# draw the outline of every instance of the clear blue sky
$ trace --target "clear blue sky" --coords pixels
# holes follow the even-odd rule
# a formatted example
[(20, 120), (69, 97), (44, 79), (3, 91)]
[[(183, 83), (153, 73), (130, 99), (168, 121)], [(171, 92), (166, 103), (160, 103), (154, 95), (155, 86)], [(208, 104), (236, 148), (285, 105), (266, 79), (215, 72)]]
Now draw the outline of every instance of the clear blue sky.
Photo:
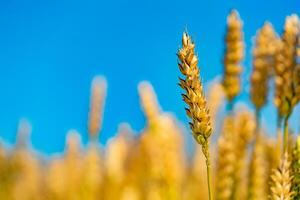
[[(140, 109), (137, 91), (137, 83), (142, 80), (149, 80), (153, 85), (159, 97), (159, 101), (165, 110), (174, 112), (180, 120), (187, 122), (177, 84), (179, 72), (177, 65), (177, 59), (175, 54), (180, 44), (182, 32), (187, 27), (196, 42), (201, 68), (201, 74), (205, 82), (209, 81), (222, 72), (221, 58), (224, 49), (223, 45), (226, 17), (230, 9), (236, 8), (244, 21), (246, 43), (249, 51), (251, 40), (258, 28), (262, 26), (265, 20), (272, 22), (276, 29), (280, 32), (286, 15), (293, 13), (300, 14), (300, 0), (286, 0), (218, 1), (214, 0), (208, 1), (149, 0), (145, 1), (135, 0), (100, 1), (96, 0), (44, 1), (30, 0), (24, 1), (10, 0), (0, 2), (0, 137), (7, 143), (14, 143), (17, 124), (20, 118), (28, 118), (32, 124), (33, 130), (31, 137), (34, 148), (46, 153), (62, 151), (64, 147), (66, 133), (69, 128), (76, 128), (82, 135), (83, 141), (87, 140), (86, 126), (89, 100), (90, 84), (92, 77), (99, 74), (104, 75), (108, 82), (108, 90), (103, 128), (100, 138), (101, 144), (114, 135), (120, 122), (128, 122), (137, 131), (143, 128), (144, 124), (143, 114)], [(251, 62), (248, 50), (245, 64), (246, 76), (250, 69)], [(266, 109), (268, 119), (274, 119), (272, 109)], [(248, 96), (245, 92), (241, 98), (247, 100)]]

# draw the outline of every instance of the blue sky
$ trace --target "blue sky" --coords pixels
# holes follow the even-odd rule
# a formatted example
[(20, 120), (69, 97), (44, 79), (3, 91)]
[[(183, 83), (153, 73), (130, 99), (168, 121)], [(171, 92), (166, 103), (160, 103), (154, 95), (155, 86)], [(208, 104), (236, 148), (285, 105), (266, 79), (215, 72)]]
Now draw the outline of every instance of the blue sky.
[[(34, 148), (46, 153), (63, 151), (66, 133), (71, 128), (77, 129), (81, 133), (83, 140), (87, 142), (87, 133), (86, 129), (90, 87), (92, 77), (99, 74), (105, 76), (108, 82), (108, 89), (103, 128), (100, 139), (103, 144), (116, 133), (119, 123), (124, 122), (130, 123), (133, 129), (138, 131), (144, 127), (144, 118), (140, 109), (137, 91), (137, 84), (143, 80), (148, 80), (153, 84), (163, 108), (176, 114), (180, 120), (187, 122), (177, 84), (179, 73), (175, 54), (180, 44), (182, 32), (186, 28), (193, 37), (197, 45), (202, 78), (206, 83), (222, 72), (221, 60), (224, 49), (223, 45), (226, 17), (230, 9), (234, 8), (238, 10), (244, 22), (245, 39), (248, 51), (244, 63), (245, 67), (244, 80), (246, 84), (241, 99), (248, 101), (247, 80), (251, 65), (249, 50), (251, 46), (251, 40), (257, 29), (261, 27), (265, 20), (269, 20), (279, 33), (284, 22), (285, 16), (294, 13), (300, 14), (300, 4), (298, 0), (232, 1), (189, 1), (133, 0), (101, 1), (92, 0), (80, 1), (76, 0), (44, 1), (31, 0), (27, 1), (10, 0), (0, 2), (0, 111), (0, 136), (6, 143), (14, 144), (17, 125), (20, 118), (28, 118), (33, 125), (31, 140)], [(264, 115), (268, 123), (276, 118), (270, 105), (265, 111)]]

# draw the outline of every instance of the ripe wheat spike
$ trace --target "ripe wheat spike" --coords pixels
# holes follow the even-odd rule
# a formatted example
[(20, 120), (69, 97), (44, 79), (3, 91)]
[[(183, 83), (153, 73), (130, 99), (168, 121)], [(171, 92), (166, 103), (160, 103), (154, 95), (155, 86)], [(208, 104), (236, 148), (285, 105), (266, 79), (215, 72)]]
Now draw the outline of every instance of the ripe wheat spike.
[(267, 199), (267, 184), (268, 180), (267, 167), (267, 163), (265, 153), (265, 148), (264, 139), (262, 135), (258, 134), (254, 144), (252, 155), (250, 163), (249, 179), (248, 192), (248, 199), (251, 200), (260, 200)]
[(138, 87), (139, 97), (140, 95), (140, 100), (142, 107), (143, 110), (149, 124), (153, 123), (157, 119), (161, 112), (160, 106), (158, 102), (157, 97), (154, 90), (152, 86), (149, 82), (145, 81), (142, 81), (144, 82), (139, 83)]
[(273, 173), (271, 176), (272, 180), (271, 187), (271, 199), (274, 200), (291, 200), (293, 195), (292, 188), (292, 176), (290, 168), (290, 162), (288, 157), (288, 153), (285, 153), (280, 165), (279, 169), (274, 169)]
[(182, 47), (177, 54), (180, 61), (178, 64), (181, 72), (184, 75), (185, 79), (180, 78), (179, 86), (187, 92), (182, 95), (184, 101), (187, 105), (186, 112), (191, 120), (190, 127), (192, 131), (194, 137), (199, 144), (202, 145), (203, 152), (206, 158), (208, 157), (208, 139), (211, 135), (212, 131), (211, 123), (209, 113), (204, 95), (203, 86), (199, 76), (198, 59), (195, 53), (195, 46), (190, 37), (184, 32), (182, 40)]
[(297, 50), (299, 30), (299, 20), (298, 16), (294, 14), (286, 18), (284, 29), (281, 39), (278, 43), (276, 54), (275, 75), (275, 92), (274, 103), (277, 107), (278, 113), (278, 119), (284, 119), (283, 145), (283, 152), (287, 151), (288, 143), (288, 137), (289, 133), (288, 121), (290, 116), (297, 101), (297, 97), (294, 82), (295, 81), (294, 76), (295, 70), (297, 63)]
[(91, 138), (96, 138), (100, 130), (102, 125), (103, 113), (104, 105), (106, 94), (106, 89), (107, 85), (105, 79), (99, 76), (97, 76), (93, 79), (91, 89), (90, 105), (89, 120), (88, 125), (89, 133)]
[(271, 24), (266, 22), (262, 28), (257, 32), (255, 39), (255, 44), (252, 52), (253, 56), (253, 67), (251, 77), (251, 92), (250, 90), (251, 99), (256, 108), (258, 113), (262, 107), (266, 104), (268, 92), (268, 86), (271, 69), (274, 68), (275, 60), (274, 55), (275, 57), (275, 52), (277, 36)]
[(211, 180), (210, 173), (209, 141), (208, 140), (212, 132), (211, 122), (208, 109), (206, 104), (206, 100), (204, 96), (203, 85), (199, 78), (200, 74), (198, 66), (198, 59), (195, 53), (195, 45), (190, 37), (187, 33), (184, 33), (182, 39), (182, 47), (177, 53), (179, 60), (178, 66), (185, 79), (179, 78), (180, 81), (179, 86), (187, 92), (182, 95), (184, 101), (187, 105), (186, 112), (190, 119), (191, 119), (190, 126), (193, 135), (195, 139), (202, 147), (202, 151), (206, 158), (207, 171), (208, 183), (209, 195), (209, 199), (212, 199), (212, 193), (210, 185)]
[(226, 119), (225, 117), (222, 133), (218, 140), (218, 156), (216, 174), (216, 200), (227, 200), (232, 199), (233, 195), (233, 189), (235, 182), (235, 164), (237, 157), (235, 150), (235, 137), (234, 122), (232, 117), (228, 116)]
[(293, 74), (295, 70), (296, 65), (297, 51), (297, 39), (299, 32), (299, 19), (296, 15), (292, 15), (287, 17), (285, 22), (284, 31), (281, 38), (283, 38), (278, 43), (277, 52), (275, 58), (276, 58), (275, 71), (275, 95), (274, 102), (278, 109), (279, 115), (282, 117), (287, 117), (291, 114), (294, 104), (295, 93), (294, 89), (293, 78)]
[(248, 162), (247, 151), (249, 146), (253, 140), (256, 126), (255, 121), (254, 115), (250, 111), (245, 109), (246, 110), (242, 110), (235, 115), (235, 126), (234, 128), (236, 133), (235, 142), (235, 152), (236, 156), (235, 167), (234, 178), (235, 182), (234, 186), (233, 195), (234, 199), (245, 199), (247, 194), (247, 187), (248, 179), (247, 175), (248, 173), (247, 166)]
[(224, 66), (224, 71), (223, 84), (228, 101), (231, 102), (239, 93), (241, 89), (240, 76), (242, 71), (241, 62), (244, 56), (244, 50), (243, 33), (242, 29), (243, 25), (238, 13), (236, 10), (232, 10), (227, 18), (227, 26), (225, 53), (223, 62)]

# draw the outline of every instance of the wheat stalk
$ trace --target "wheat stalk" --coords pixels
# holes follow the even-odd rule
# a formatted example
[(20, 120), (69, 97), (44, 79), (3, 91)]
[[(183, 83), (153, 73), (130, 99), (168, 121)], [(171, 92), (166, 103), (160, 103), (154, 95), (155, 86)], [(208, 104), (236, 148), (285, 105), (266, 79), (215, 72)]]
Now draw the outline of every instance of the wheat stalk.
[(288, 139), (288, 121), (290, 116), (297, 101), (297, 98), (295, 90), (294, 77), (295, 68), (297, 64), (296, 60), (297, 58), (297, 39), (299, 32), (299, 19), (297, 15), (292, 15), (286, 18), (286, 20), (283, 34), (282, 35), (282, 40), (278, 42), (278, 47), (276, 55), (275, 76), (275, 95), (274, 102), (277, 107), (279, 118), (284, 118), (284, 132), (283, 147), (283, 151), (286, 151)]
[(202, 83), (199, 78), (198, 59), (195, 53), (195, 46), (190, 37), (187, 33), (184, 33), (182, 40), (182, 47), (177, 53), (179, 60), (179, 68), (185, 79), (180, 78), (179, 86), (187, 92), (182, 95), (184, 101), (187, 105), (186, 112), (191, 120), (190, 125), (193, 135), (196, 140), (202, 147), (202, 151), (206, 158), (207, 172), (209, 195), (209, 199), (212, 199), (212, 192), (210, 184), (211, 184), (209, 148), (209, 142), (208, 140), (212, 132), (211, 123), (209, 113), (204, 95), (203, 87)]

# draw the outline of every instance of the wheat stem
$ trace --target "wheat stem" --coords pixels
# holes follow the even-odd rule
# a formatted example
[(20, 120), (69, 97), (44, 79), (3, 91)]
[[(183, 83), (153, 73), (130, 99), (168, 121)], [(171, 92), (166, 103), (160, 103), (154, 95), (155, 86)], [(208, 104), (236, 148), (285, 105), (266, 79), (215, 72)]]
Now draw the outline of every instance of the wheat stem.
[(288, 119), (289, 121), (290, 114), (288, 114), (284, 119), (284, 127), (283, 142), (283, 152), (287, 152), (288, 142), (288, 133), (289, 135), (288, 131), (289, 132), (288, 128), (289, 130), (288, 123)]
[(260, 120), (261, 116), (260, 118), (261, 114), (260, 109), (256, 108), (255, 113), (256, 126), (255, 130), (255, 134), (259, 134), (260, 128)]
[(276, 121), (277, 125), (276, 123), (277, 133), (277, 141), (279, 146), (281, 147), (281, 143), (282, 139), (281, 134), (281, 130), (282, 118), (278, 112), (277, 117), (277, 123)]
[(208, 152), (208, 157), (206, 159), (207, 175), (208, 192), (209, 196), (209, 200), (212, 200), (213, 198), (213, 194), (211, 184), (211, 178), (212, 180), (211, 175), (211, 171), (210, 156)]

